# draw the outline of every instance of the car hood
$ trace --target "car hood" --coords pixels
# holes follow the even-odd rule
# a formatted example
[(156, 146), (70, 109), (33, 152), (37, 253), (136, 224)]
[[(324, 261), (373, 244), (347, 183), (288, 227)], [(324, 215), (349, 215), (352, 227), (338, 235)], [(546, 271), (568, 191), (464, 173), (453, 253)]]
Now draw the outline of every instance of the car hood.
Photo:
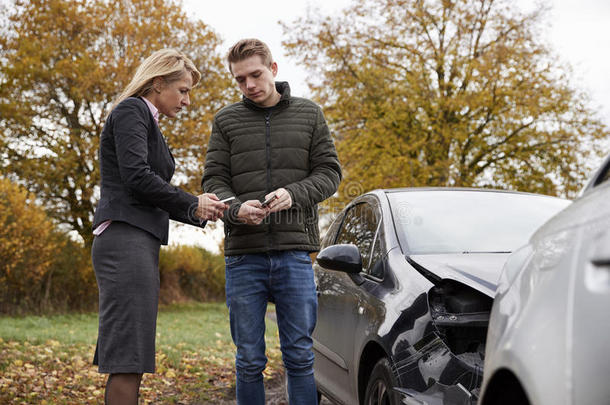
[(464, 254), (433, 254), (411, 255), (407, 256), (407, 259), (422, 267), (425, 271), (429, 272), (442, 279), (451, 279), (469, 286), (493, 298), (496, 292), (498, 282), (503, 266), (509, 255), (508, 253), (466, 253)]

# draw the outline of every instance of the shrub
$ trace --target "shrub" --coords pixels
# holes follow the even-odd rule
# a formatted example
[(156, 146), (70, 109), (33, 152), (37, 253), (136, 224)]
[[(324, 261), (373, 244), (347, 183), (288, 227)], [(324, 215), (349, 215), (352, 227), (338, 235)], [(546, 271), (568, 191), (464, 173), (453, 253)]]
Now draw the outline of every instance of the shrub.
[(88, 252), (82, 245), (72, 240), (64, 233), (60, 232), (48, 217), (43, 209), (34, 202), (34, 196), (26, 190), (7, 179), (0, 177), (0, 260), (0, 313), (14, 314), (32, 312), (40, 313), (71, 309), (92, 309), (97, 301), (97, 290)]
[[(0, 176), (0, 274), (0, 313), (12, 314), (61, 312), (74, 310), (89, 311), (97, 307), (97, 286), (90, 256), (90, 250), (81, 242), (73, 240), (65, 233), (60, 232), (42, 208), (35, 203), (33, 195), (18, 185)], [(160, 299), (161, 303), (191, 300), (202, 301), (224, 300), (224, 265), (223, 256), (213, 254), (200, 247), (177, 245), (162, 248), (160, 254), (160, 276), (161, 284)]]
[(183, 245), (174, 245), (161, 248), (159, 265), (161, 285), (160, 298), (161, 303), (169, 303), (191, 299), (198, 301), (211, 301), (224, 299), (225, 294), (224, 287), (224, 261), (223, 256), (214, 254), (200, 247)]
[(98, 290), (91, 260), (90, 250), (81, 242), (66, 238), (63, 248), (57, 253), (49, 272), (45, 288), (47, 297), (43, 302), (47, 307), (43, 312), (58, 311), (64, 312), (76, 310), (81, 311), (89, 311), (97, 309), (98, 299)]

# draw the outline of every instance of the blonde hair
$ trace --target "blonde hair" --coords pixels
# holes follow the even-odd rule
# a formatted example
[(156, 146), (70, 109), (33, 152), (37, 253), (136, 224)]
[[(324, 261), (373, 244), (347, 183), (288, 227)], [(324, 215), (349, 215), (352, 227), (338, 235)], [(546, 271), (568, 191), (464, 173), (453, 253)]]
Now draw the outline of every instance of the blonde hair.
[(133, 77), (129, 83), (115, 101), (111, 110), (122, 101), (129, 97), (137, 97), (147, 95), (153, 88), (153, 82), (155, 78), (160, 77), (168, 84), (179, 80), (186, 71), (192, 75), (192, 85), (194, 86), (199, 82), (201, 75), (191, 60), (182, 53), (174, 49), (162, 49), (153, 53), (140, 64)]
[(271, 51), (265, 43), (257, 39), (252, 38), (248, 39), (243, 39), (234, 44), (229, 51), (227, 57), (230, 72), (232, 73), (231, 63), (238, 62), (258, 54), (261, 58), (264, 66), (270, 67), (273, 62)]

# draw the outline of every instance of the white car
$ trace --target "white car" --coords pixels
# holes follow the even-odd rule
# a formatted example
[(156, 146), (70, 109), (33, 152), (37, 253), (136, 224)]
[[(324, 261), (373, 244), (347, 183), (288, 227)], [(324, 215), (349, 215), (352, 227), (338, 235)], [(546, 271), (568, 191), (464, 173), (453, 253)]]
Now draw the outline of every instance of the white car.
[(610, 155), (573, 203), (553, 217), (534, 234), (527, 245), (511, 254), (504, 267), (493, 306), (488, 331), (483, 380), (479, 405), (610, 405)]

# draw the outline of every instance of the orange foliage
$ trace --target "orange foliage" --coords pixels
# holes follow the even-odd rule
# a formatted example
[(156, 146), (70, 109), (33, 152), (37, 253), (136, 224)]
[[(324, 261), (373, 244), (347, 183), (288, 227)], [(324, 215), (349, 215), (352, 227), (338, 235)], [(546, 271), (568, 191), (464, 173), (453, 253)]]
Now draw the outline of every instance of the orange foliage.
[(0, 309), (5, 304), (15, 304), (35, 286), (39, 286), (53, 263), (55, 252), (62, 248), (62, 242), (54, 236), (55, 228), (41, 207), (34, 202), (34, 196), (19, 186), (4, 178), (0, 178), (0, 228), (2, 232), (0, 236)]
[(214, 31), (202, 22), (191, 19), (178, 3), (171, 0), (127, 0), (118, 2), (101, 0), (13, 0), (5, 7), (0, 6), (0, 78), (0, 146), (4, 157), (0, 161), (0, 169), (18, 179), (37, 195), (52, 218), (78, 232), (88, 246), (92, 244), (91, 222), (98, 196), (99, 173), (97, 159), (100, 132), (113, 101), (128, 82), (143, 59), (159, 48), (174, 47), (186, 53), (202, 73), (202, 81), (193, 89), (190, 108), (175, 120), (161, 120), (162, 131), (167, 137), (177, 164), (176, 182), (191, 192), (198, 192), (212, 117), (218, 109), (235, 98), (237, 94), (219, 51), (220, 40)]

